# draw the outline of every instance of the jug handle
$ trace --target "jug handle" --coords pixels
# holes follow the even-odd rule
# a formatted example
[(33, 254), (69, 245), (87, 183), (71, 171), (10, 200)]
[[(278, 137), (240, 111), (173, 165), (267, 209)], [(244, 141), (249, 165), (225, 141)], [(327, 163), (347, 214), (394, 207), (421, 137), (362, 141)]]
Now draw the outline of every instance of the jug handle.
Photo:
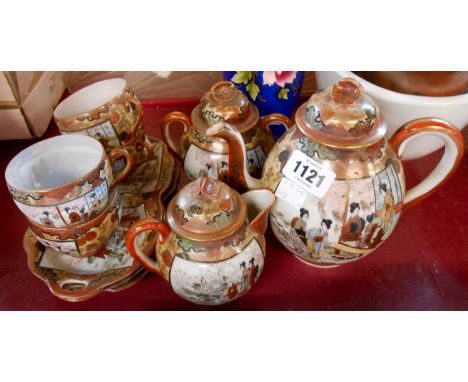
[(175, 111), (169, 113), (165, 115), (162, 121), (162, 125), (163, 137), (165, 141), (171, 150), (181, 159), (182, 152), (180, 142), (179, 144), (175, 143), (172, 137), (170, 127), (173, 122), (180, 122), (184, 127), (183, 133), (185, 134), (187, 130), (191, 125), (191, 121), (188, 115), (182, 112)]
[(276, 122), (280, 122), (281, 123), (285, 126), (286, 130), (291, 127), (292, 123), (291, 119), (290, 119), (284, 115), (279, 113), (272, 113), (262, 118), (261, 121), (260, 127), (268, 133), (273, 135), (269, 127), (270, 123)]
[(111, 186), (111, 188), (115, 187), (120, 183), (125, 180), (131, 175), (133, 166), (133, 159), (126, 149), (122, 148), (115, 148), (108, 153), (109, 161), (112, 166), (115, 161), (123, 157), (126, 161), (126, 165), (122, 172), (120, 173), (118, 177), (113, 179)]
[(464, 153), (464, 140), (462, 135), (458, 129), (448, 122), (437, 118), (420, 118), (412, 121), (406, 124), (396, 131), (390, 140), (390, 144), (400, 158), (407, 144), (414, 139), (421, 136), (426, 135), (438, 136), (444, 141), (445, 149), (443, 156), (433, 171), (417, 185), (406, 192), (404, 199), (404, 208), (410, 207), (415, 205), (430, 195), (438, 189), (449, 179), (453, 176), (460, 164)]
[(170, 234), (170, 229), (168, 225), (156, 219), (150, 218), (141, 220), (132, 226), (128, 231), (125, 238), (127, 248), (131, 256), (149, 271), (159, 274), (161, 274), (158, 263), (142, 252), (136, 244), (137, 237), (144, 232), (148, 231), (152, 231), (159, 234), (159, 241), (162, 245), (167, 240)]

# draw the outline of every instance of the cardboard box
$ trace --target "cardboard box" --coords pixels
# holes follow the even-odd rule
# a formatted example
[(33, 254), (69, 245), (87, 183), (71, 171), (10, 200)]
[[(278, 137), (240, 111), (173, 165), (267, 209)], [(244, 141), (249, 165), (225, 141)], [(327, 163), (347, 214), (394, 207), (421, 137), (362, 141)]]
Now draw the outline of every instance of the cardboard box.
[(47, 129), (52, 117), (53, 110), (58, 103), (65, 89), (63, 78), (64, 72), (0, 72), (0, 140), (33, 138), (42, 136)]
[(0, 72), (0, 108), (3, 107), (9, 107), (17, 105), (17, 103), (15, 95), (11, 86), (10, 85), (8, 75), (6, 72)]

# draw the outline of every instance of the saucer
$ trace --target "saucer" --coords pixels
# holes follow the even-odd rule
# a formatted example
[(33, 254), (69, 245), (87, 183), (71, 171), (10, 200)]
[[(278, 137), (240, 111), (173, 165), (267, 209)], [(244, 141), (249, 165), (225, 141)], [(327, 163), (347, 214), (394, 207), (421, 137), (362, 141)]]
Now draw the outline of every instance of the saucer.
[(118, 187), (121, 194), (124, 208), (136, 208), (144, 204), (147, 211), (146, 217), (155, 217), (163, 220), (165, 215), (163, 202), (173, 193), (173, 189), (177, 186), (180, 175), (180, 169), (178, 163), (173, 156), (164, 142), (157, 138), (147, 137), (153, 148), (153, 159), (136, 165), (132, 173), (126, 181), (121, 183)]
[[(157, 197), (157, 191), (154, 192), (151, 199), (147, 201), (148, 209), (155, 209), (147, 213), (147, 216), (151, 216), (155, 217), (158, 215), (157, 211), (165, 212), (163, 206), (174, 194), (177, 190), (180, 173), (181, 170), (178, 161), (174, 159), (171, 153), (167, 150), (167, 146), (164, 144), (163, 157), (161, 167), (159, 183), (159, 194), (162, 197)], [(140, 267), (140, 269), (126, 279), (112, 285), (105, 289), (110, 292), (117, 292), (123, 290), (132, 286), (139, 282), (148, 272), (144, 267)], [(159, 218), (165, 218), (160, 216)]]
[[(136, 166), (134, 172), (124, 184), (119, 186), (123, 204), (123, 211), (120, 225), (113, 233), (109, 239), (105, 249), (96, 255), (88, 258), (75, 258), (44, 247), (32, 235), (29, 229), (25, 233), (23, 245), (28, 257), (28, 265), (32, 273), (44, 281), (54, 295), (68, 301), (84, 301), (104, 291), (116, 292), (132, 286), (139, 282), (146, 274), (146, 270), (129, 255), (125, 246), (125, 233), (133, 223), (143, 218), (152, 217), (159, 219), (165, 219), (164, 201), (176, 190), (180, 174), (180, 169), (179, 165), (170, 152), (164, 142), (156, 138), (149, 138), (153, 148), (153, 159)], [(142, 234), (139, 244), (140, 249), (149, 255), (153, 253), (155, 236), (151, 234), (147, 235)]]
[[(127, 251), (125, 244), (125, 234), (127, 230), (125, 227), (118, 227), (113, 233), (106, 246), (98, 255), (85, 258), (76, 258), (44, 247), (33, 235), (29, 229), (26, 231), (23, 241), (23, 246), (28, 256), (28, 266), (32, 273), (45, 282), (52, 294), (62, 299), (72, 302), (83, 301), (96, 295), (114, 284), (121, 283), (140, 270), (141, 266), (134, 261)], [(138, 243), (141, 250), (150, 254), (154, 245), (154, 237), (146, 236)]]
[[(163, 194), (161, 200), (164, 205), (177, 191), (179, 180), (181, 168), (179, 162), (175, 159), (174, 164), (175, 166), (172, 173), (170, 171), (166, 171), (162, 172), (161, 180), (161, 184), (168, 184), (168, 177), (172, 180), (165, 191), (161, 186), (161, 194)], [(145, 268), (141, 267), (141, 268), (128, 278), (118, 283), (112, 285), (105, 290), (111, 292), (117, 292), (124, 289), (134, 285), (140, 281), (148, 272)], [(167, 158), (171, 158), (168, 155)]]
[(122, 290), (126, 289), (134, 285), (140, 281), (148, 272), (145, 268), (141, 267), (134, 273), (134, 274), (118, 283), (112, 285), (105, 289), (106, 292), (118, 292)]

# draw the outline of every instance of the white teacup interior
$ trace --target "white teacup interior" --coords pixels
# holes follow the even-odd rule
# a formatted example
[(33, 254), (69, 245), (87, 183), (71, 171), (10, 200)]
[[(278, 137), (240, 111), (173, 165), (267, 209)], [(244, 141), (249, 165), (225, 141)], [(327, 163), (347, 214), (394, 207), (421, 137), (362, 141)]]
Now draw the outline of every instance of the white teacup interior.
[(116, 97), (123, 95), (126, 88), (126, 80), (119, 78), (97, 82), (79, 90), (68, 97), (59, 104), (54, 111), (54, 118), (68, 118), (87, 113), (107, 103)]
[(27, 191), (34, 191), (45, 190), (61, 186), (76, 180), (86, 175), (98, 166), (102, 158), (104, 150), (101, 144), (93, 138), (87, 136), (73, 135), (64, 135), (44, 140), (29, 147), (17, 154), (9, 163), (5, 172), (6, 181), (11, 185), (17, 188)]

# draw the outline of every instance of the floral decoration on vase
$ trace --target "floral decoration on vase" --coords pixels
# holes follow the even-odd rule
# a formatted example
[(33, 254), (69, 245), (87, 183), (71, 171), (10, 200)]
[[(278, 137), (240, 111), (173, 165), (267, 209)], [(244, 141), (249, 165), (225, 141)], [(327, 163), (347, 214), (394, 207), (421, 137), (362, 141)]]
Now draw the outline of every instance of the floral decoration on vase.
[[(261, 116), (263, 116), (274, 113), (280, 113), (285, 115), (291, 117), (296, 107), (300, 95), (305, 72), (301, 71), (226, 71), (224, 74), (224, 79), (232, 82), (242, 91), (243, 91), (258, 108)], [(272, 130), (276, 138), (277, 134), (272, 128)]]

